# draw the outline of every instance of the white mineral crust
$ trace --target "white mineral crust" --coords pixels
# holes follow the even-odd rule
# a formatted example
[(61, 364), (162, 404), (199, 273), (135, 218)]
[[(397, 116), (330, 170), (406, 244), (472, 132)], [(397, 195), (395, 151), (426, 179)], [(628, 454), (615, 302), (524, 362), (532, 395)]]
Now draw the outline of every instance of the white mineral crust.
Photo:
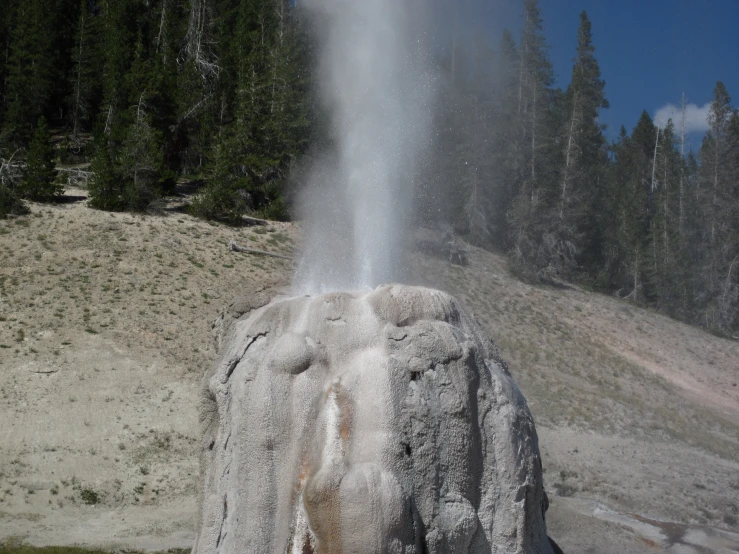
[(199, 533), (194, 554), (235, 553), (315, 554), (364, 553), (551, 553), (545, 526), (541, 463), (534, 423), (525, 401), (490, 340), (453, 297), (435, 290), (393, 285), (370, 291), (278, 300), (247, 312), (233, 324), (217, 363), (204, 379), (201, 412), (203, 432)]

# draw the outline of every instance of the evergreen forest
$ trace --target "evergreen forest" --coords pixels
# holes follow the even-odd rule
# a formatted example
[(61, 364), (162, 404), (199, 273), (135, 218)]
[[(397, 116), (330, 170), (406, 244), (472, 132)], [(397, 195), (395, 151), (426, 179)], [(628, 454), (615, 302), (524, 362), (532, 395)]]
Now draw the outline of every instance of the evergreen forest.
[[(632, 129), (622, 128), (609, 142), (600, 114), (609, 106), (590, 21), (583, 11), (572, 45), (574, 56), (568, 88), (557, 88), (538, 0), (521, 0), (522, 28), (507, 32), (492, 46), (486, 37), (430, 46), (438, 78), (432, 145), (416, 171), (421, 190), (414, 213), (418, 223), (444, 222), (476, 246), (506, 252), (515, 271), (524, 279), (549, 284), (571, 283), (624, 298), (721, 334), (736, 335), (739, 323), (739, 115), (724, 84), (716, 82), (709, 113), (709, 130), (694, 152), (686, 146), (684, 117), (659, 128), (645, 110)], [(247, 214), (276, 219), (289, 219), (304, 160), (331, 144), (328, 118), (316, 97), (315, 23), (294, 0), (1, 0), (0, 39), (0, 217), (24, 212), (26, 200), (53, 201), (69, 183), (86, 187), (91, 208), (119, 211), (145, 211), (184, 181), (198, 186), (190, 209), (195, 216), (235, 223)]]

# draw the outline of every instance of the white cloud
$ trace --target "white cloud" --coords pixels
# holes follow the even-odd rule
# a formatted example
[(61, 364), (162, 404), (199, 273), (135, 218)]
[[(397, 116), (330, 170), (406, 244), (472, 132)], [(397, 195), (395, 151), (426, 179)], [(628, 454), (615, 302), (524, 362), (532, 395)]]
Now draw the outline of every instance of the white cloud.
[[(685, 133), (691, 133), (695, 132), (704, 133), (709, 129), (708, 118), (710, 104), (707, 103), (702, 107), (695, 104), (687, 104), (685, 108)], [(661, 128), (665, 127), (669, 119), (672, 119), (673, 123), (679, 132), (682, 120), (682, 112), (681, 107), (673, 104), (667, 104), (657, 110), (654, 117), (654, 123)]]

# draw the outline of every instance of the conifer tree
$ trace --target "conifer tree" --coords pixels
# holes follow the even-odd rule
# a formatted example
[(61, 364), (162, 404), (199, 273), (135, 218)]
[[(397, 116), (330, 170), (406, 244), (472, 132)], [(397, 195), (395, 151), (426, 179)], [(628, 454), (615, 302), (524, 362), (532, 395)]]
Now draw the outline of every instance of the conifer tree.
[(698, 277), (702, 285), (702, 292), (698, 294), (697, 299), (706, 326), (723, 330), (731, 329), (737, 319), (736, 311), (739, 304), (738, 249), (736, 225), (737, 183), (739, 179), (739, 167), (737, 163), (737, 152), (739, 148), (739, 137), (736, 132), (738, 115), (731, 104), (729, 93), (722, 82), (717, 82), (709, 112), (709, 129), (699, 151), (700, 167), (698, 178), (703, 224), (700, 236), (699, 258), (697, 267)]
[(189, 14), (184, 14), (187, 18), (187, 26), (184, 36), (184, 51), (180, 70), (177, 76), (177, 121), (175, 127), (175, 137), (180, 145), (180, 157), (184, 171), (193, 174), (201, 174), (208, 163), (215, 138), (220, 136), (221, 127), (232, 120), (233, 97), (235, 90), (233, 83), (234, 71), (231, 50), (235, 47), (233, 29), (237, 18), (235, 12), (236, 0), (192, 0)]
[(651, 188), (651, 180), (657, 129), (645, 110), (630, 137), (624, 137), (616, 149), (615, 173), (617, 179), (615, 183), (616, 202), (618, 213), (617, 241), (618, 255), (616, 271), (616, 285), (622, 294), (636, 301), (645, 301), (650, 297), (649, 282), (647, 278), (648, 262), (648, 240), (654, 204)]
[(48, 200), (62, 193), (63, 187), (55, 182), (57, 173), (55, 169), (54, 156), (51, 139), (46, 121), (42, 115), (38, 121), (29, 149), (23, 173), (23, 191), (25, 196), (33, 200)]
[(460, 60), (453, 63), (452, 55), (445, 57), (440, 63), (437, 89), (437, 104), (434, 111), (434, 123), (436, 134), (432, 152), (424, 166), (422, 181), (427, 184), (421, 189), (425, 193), (418, 199), (419, 220), (423, 222), (437, 222), (443, 225), (450, 225), (460, 230), (459, 220), (464, 212), (465, 195), (461, 189), (461, 177), (464, 173), (464, 156), (462, 150), (464, 138), (464, 94), (467, 70), (462, 67), (464, 58), (456, 48), (450, 48), (452, 54)]
[(95, 152), (90, 165), (91, 177), (88, 185), (89, 205), (94, 208), (110, 211), (115, 211), (123, 209), (123, 194), (122, 179), (113, 163), (109, 150), (108, 138), (102, 132), (95, 140)]
[[(68, 111), (67, 99), (72, 95), (72, 75), (75, 65), (75, 50), (80, 10), (85, 7), (80, 0), (53, 0), (52, 27), (53, 34), (52, 61), (52, 86), (47, 113), (50, 124), (57, 125), (57, 123), (66, 125), (70, 118)], [(90, 7), (94, 9), (96, 0), (89, 0)]]
[(474, 52), (470, 57), (471, 66), (465, 76), (459, 76), (459, 91), (462, 108), (460, 122), (463, 132), (458, 147), (461, 165), (457, 178), (460, 183), (460, 189), (457, 194), (461, 197), (462, 202), (458, 209), (463, 223), (462, 228), (468, 233), (470, 241), (477, 244), (490, 244), (493, 206), (496, 196), (493, 186), (492, 176), (494, 169), (493, 144), (494, 118), (493, 103), (493, 89), (491, 69), (493, 56), (482, 35), (477, 35), (474, 44)]
[(597, 274), (592, 276), (595, 286), (599, 288), (610, 292), (622, 290), (623, 284), (626, 279), (623, 270), (626, 257), (625, 252), (624, 228), (623, 193), (627, 186), (631, 169), (628, 154), (629, 139), (627, 129), (622, 125), (619, 131), (618, 139), (609, 146), (609, 153), (612, 160), (608, 167), (602, 202), (601, 228), (603, 229), (603, 237), (602, 265)]
[(122, 138), (118, 151), (120, 174), (125, 182), (124, 202), (127, 208), (133, 210), (143, 210), (150, 202), (161, 194), (161, 183), (164, 171), (162, 148), (162, 135), (155, 125), (155, 115), (158, 108), (162, 108), (168, 91), (162, 89), (164, 72), (159, 59), (147, 55), (144, 43), (143, 33), (139, 31), (133, 62), (124, 79), (124, 83), (127, 96), (128, 109), (121, 113), (119, 120), (125, 124), (125, 133)]
[(521, 136), (526, 147), (525, 164), (522, 168), (527, 182), (523, 187), (530, 190), (539, 189), (550, 175), (548, 168), (549, 156), (552, 145), (552, 115), (555, 94), (553, 89), (554, 73), (550, 59), (538, 0), (524, 0), (524, 17), (525, 21), (521, 41), (521, 58), (519, 84), (518, 110), (521, 115)]
[(11, 33), (14, 26), (15, 19), (15, 15), (17, 8), (18, 0), (6, 1), (3, 6), (4, 11), (3, 16), (0, 20), (0, 129), (2, 129), (5, 112), (7, 88), (6, 85), (10, 56), (11, 46)]
[(163, 169), (163, 161), (161, 149), (161, 136), (152, 124), (152, 118), (148, 110), (146, 91), (140, 94), (138, 103), (131, 108), (133, 119), (132, 123), (128, 126), (126, 137), (121, 145), (120, 154), (122, 160), (120, 174), (125, 181), (124, 201), (127, 208), (135, 211), (144, 209), (156, 198), (161, 195), (161, 184)]
[(54, 46), (55, 36), (53, 0), (27, 0), (18, 3), (15, 18), (15, 24), (10, 36), (10, 45), (8, 58), (4, 131), (7, 139), (16, 146), (25, 146), (31, 138), (35, 124), (48, 106), (54, 87)]
[[(592, 268), (600, 265), (602, 232), (597, 215), (600, 210), (601, 189), (605, 183), (604, 175), (607, 164), (603, 126), (599, 121), (599, 111), (609, 107), (604, 92), (605, 84), (601, 77), (599, 66), (594, 54), (595, 50), (592, 40), (592, 26), (584, 10), (580, 15), (580, 23), (571, 83), (565, 95), (566, 122), (563, 130), (564, 144), (563, 162), (559, 182), (557, 213), (554, 223), (559, 242), (576, 244), (579, 252), (578, 262)], [(574, 265), (575, 260), (571, 260), (569, 264)]]
[(495, 81), (498, 85), (495, 91), (496, 105), (494, 118), (492, 155), (495, 162), (495, 168), (493, 178), (496, 184), (494, 189), (495, 197), (493, 204), (493, 230), (495, 241), (500, 248), (506, 249), (510, 248), (507, 221), (507, 217), (516, 193), (519, 191), (521, 174), (520, 169), (521, 158), (520, 154), (521, 144), (519, 140), (520, 115), (518, 111), (517, 98), (520, 57), (512, 34), (506, 29), (499, 45)]
[(679, 218), (680, 203), (679, 194), (679, 181), (684, 172), (683, 161), (677, 148), (677, 139), (672, 120), (670, 120), (661, 132), (657, 153), (653, 200), (653, 217), (650, 223), (649, 250), (650, 259), (648, 271), (653, 290), (654, 300), (658, 308), (668, 313), (675, 315), (682, 313), (684, 318), (687, 299), (685, 286), (688, 276), (685, 270), (687, 265), (686, 252), (680, 239)]
[[(240, 6), (235, 45), (236, 51), (238, 92), (233, 107), (234, 119), (228, 130), (222, 126), (218, 133), (218, 141), (212, 152), (212, 163), (208, 172), (208, 186), (194, 208), (202, 214), (211, 217), (220, 212), (220, 216), (232, 218), (249, 209), (259, 210), (274, 217), (286, 217), (284, 206), (280, 200), (282, 183), (293, 160), (306, 147), (309, 127), (305, 62), (298, 8), (283, 0), (256, 1), (246, 0)], [(223, 97), (223, 111), (228, 112), (227, 101)]]
[(574, 245), (558, 243), (551, 231), (552, 227), (548, 219), (548, 207), (552, 204), (554, 185), (561, 155), (556, 147), (555, 137), (558, 126), (558, 105), (561, 101), (561, 93), (553, 88), (554, 76), (548, 52), (538, 0), (524, 0), (524, 26), (521, 39), (517, 107), (519, 134), (517, 141), (518, 158), (515, 165), (520, 176), (515, 180), (520, 184), (508, 216), (512, 247), (511, 252), (515, 270), (528, 278), (547, 278), (558, 275), (561, 262), (571, 259), (576, 253)]
[(96, 114), (97, 103), (101, 94), (102, 76), (99, 62), (100, 34), (100, 17), (95, 15), (88, 0), (80, 0), (79, 13), (71, 56), (72, 67), (69, 75), (70, 87), (70, 93), (66, 100), (71, 128), (72, 143), (79, 143), (79, 134), (84, 128), (89, 128)]
[(103, 19), (101, 23), (104, 38), (101, 45), (104, 70), (102, 78), (103, 100), (98, 118), (103, 133), (107, 136), (113, 150), (122, 142), (126, 134), (126, 114), (130, 107), (130, 98), (137, 96), (128, 90), (126, 77), (130, 70), (136, 48), (137, 29), (136, 24), (137, 3), (133, 0), (103, 0), (101, 6)]

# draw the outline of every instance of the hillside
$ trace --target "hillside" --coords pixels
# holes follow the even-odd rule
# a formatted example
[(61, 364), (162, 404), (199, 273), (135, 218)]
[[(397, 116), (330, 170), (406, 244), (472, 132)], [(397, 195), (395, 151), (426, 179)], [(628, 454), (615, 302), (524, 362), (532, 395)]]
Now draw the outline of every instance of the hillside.
[(736, 552), (739, 542), (739, 343), (715, 337), (700, 330), (617, 299), (582, 291), (529, 286), (509, 276), (504, 258), (473, 248), (469, 267), (463, 268), (430, 258), (414, 257), (418, 281), (453, 292), (474, 312), (498, 344), (530, 406), (536, 420), (545, 469), (545, 483), (550, 496), (549, 531), (567, 553), (688, 552)]
[[(198, 436), (196, 393), (201, 375), (213, 359), (210, 323), (235, 296), (265, 286), (290, 282), (291, 262), (232, 253), (226, 248), (231, 240), (257, 248), (291, 254), (300, 236), (296, 225), (275, 223), (265, 227), (235, 229), (207, 223), (172, 210), (156, 215), (113, 214), (91, 210), (79, 201), (52, 205), (31, 204), (31, 216), (0, 221), (0, 473), (0, 541), (16, 536), (35, 544), (71, 544), (154, 549), (189, 546), (194, 534)], [(510, 276), (504, 257), (471, 247), (468, 268), (420, 254), (413, 255), (414, 281), (446, 289), (460, 298), (490, 332), (528, 400), (537, 422), (551, 505), (548, 520), (550, 531), (566, 552), (730, 552), (739, 545), (739, 345), (616, 299), (575, 289), (533, 287)]]

